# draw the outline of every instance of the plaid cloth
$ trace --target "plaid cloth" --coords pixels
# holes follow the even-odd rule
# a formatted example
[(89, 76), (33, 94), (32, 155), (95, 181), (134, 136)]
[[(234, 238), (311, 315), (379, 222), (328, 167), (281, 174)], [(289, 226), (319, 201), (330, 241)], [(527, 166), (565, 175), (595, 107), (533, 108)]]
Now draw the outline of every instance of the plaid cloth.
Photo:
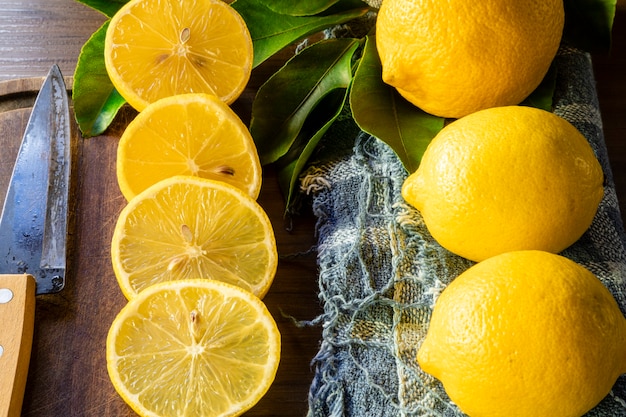
[[(314, 359), (315, 373), (309, 392), (309, 417), (336, 416), (463, 416), (462, 412), (449, 399), (439, 381), (421, 371), (416, 361), (417, 349), (425, 336), (434, 302), (443, 289), (473, 263), (444, 250), (430, 236), (418, 212), (404, 202), (399, 192), (407, 174), (392, 150), (382, 142), (364, 133), (334, 138), (335, 148), (325, 154), (331, 156), (309, 168), (300, 185), (311, 198), (318, 229), (319, 295), (324, 311), (318, 319), (323, 328), (320, 350)], [(591, 227), (579, 241), (562, 253), (593, 271), (612, 292), (622, 311), (626, 314), (626, 264), (625, 237), (603, 134), (590, 57), (585, 52), (562, 46), (555, 60), (557, 80), (553, 111), (568, 120), (587, 137), (605, 172), (605, 195)], [(626, 416), (626, 376), (621, 376), (609, 395), (587, 416)]]

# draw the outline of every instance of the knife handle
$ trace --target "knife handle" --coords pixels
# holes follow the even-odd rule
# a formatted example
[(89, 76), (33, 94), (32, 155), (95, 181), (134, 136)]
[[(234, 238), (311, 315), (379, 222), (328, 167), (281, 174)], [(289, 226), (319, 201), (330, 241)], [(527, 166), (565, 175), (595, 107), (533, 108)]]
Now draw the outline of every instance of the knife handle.
[(35, 290), (36, 285), (35, 280), (31, 275), (24, 274), (20, 275), (0, 275), (0, 417), (20, 417), (31, 352), (34, 322)]

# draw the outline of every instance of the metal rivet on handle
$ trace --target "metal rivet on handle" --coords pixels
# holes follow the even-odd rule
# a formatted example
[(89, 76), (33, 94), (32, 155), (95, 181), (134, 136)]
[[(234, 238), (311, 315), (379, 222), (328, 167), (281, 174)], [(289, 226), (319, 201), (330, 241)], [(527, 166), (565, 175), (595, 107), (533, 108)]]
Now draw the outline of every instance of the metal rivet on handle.
[[(13, 297), (13, 293), (10, 289), (4, 288), (0, 288), (0, 304), (5, 304), (11, 301)], [(4, 349), (2, 345), (0, 345), (0, 357), (2, 357), (4, 352)]]
[(0, 304), (5, 304), (12, 300), (13, 296), (13, 292), (9, 289), (5, 288), (0, 288)]
[[(10, 289), (4, 288), (0, 288), (0, 304), (5, 304), (11, 301), (13, 297), (13, 293)], [(2, 357), (4, 352), (4, 349), (2, 345), (0, 345), (0, 357)]]

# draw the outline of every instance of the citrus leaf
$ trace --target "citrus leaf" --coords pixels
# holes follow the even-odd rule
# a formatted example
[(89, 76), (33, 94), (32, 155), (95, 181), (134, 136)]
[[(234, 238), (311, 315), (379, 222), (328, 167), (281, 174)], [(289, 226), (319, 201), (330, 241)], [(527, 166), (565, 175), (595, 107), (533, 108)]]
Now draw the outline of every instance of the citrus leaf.
[(548, 111), (552, 111), (553, 98), (556, 85), (556, 70), (553, 64), (538, 87), (520, 104), (538, 108)]
[(244, 1), (240, 0), (232, 3), (233, 8), (242, 16), (248, 27), (253, 41), (254, 58), (252, 66), (256, 67), (268, 58), (287, 46), (298, 40), (332, 26), (341, 24), (364, 15), (369, 10), (368, 6), (359, 1), (350, 3), (360, 4), (360, 7), (345, 10), (343, 5), (329, 9), (324, 15), (308, 16), (293, 16), (277, 13), (264, 6), (258, 1)]
[(610, 49), (612, 28), (614, 19), (617, 0), (564, 0), (565, 18), (564, 38), (579, 48), (591, 52), (606, 52)]
[(382, 81), (382, 69), (376, 48), (375, 37), (368, 34), (366, 38), (366, 45), (352, 84), (350, 98), (350, 105), (354, 119), (361, 129), (387, 143), (395, 152), (408, 172), (413, 172), (419, 164), (424, 151), (432, 139), (444, 125), (444, 119), (427, 113), (408, 102), (397, 93), (395, 89)]
[(352, 58), (360, 44), (359, 39), (330, 39), (318, 42), (303, 50), (292, 58), (260, 87), (253, 104), (250, 131), (255, 141), (262, 164), (272, 163), (287, 153), (292, 146), (302, 127), (312, 111), (321, 100), (334, 89), (347, 89), (352, 79)]
[(130, 0), (75, 0), (102, 13), (108, 17), (112, 17), (121, 7)]
[(286, 205), (287, 209), (292, 206), (299, 176), (305, 167), (309, 159), (316, 149), (321, 139), (337, 119), (341, 113), (347, 100), (348, 94), (348, 88), (335, 90), (325, 97), (313, 111), (314, 113), (308, 119), (300, 133), (287, 153), (276, 162), (278, 174), (279, 185), (283, 194), (286, 198)]
[(320, 13), (339, 1), (340, 0), (309, 0), (305, 1), (299, 0), (260, 0), (258, 1), (266, 7), (277, 13), (295, 16), (308, 16)]
[(104, 41), (109, 21), (107, 21), (97, 30), (83, 46), (80, 53), (74, 75), (74, 82), (72, 95), (75, 116), (83, 136), (88, 137), (97, 136), (106, 130), (125, 101), (113, 86), (106, 71), (104, 60)]

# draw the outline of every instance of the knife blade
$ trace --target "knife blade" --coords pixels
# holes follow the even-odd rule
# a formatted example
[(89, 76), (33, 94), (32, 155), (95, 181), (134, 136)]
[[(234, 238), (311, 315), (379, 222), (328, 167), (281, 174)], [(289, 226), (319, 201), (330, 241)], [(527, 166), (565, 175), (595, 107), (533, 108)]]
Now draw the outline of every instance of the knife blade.
[(55, 64), (50, 70), (42, 85), (34, 104), (18, 153), (4, 203), (0, 220), (0, 417), (20, 416), (30, 357), (34, 320), (35, 295), (59, 292), (65, 283), (69, 190), (71, 163), (70, 117), (67, 90), (59, 67)]

